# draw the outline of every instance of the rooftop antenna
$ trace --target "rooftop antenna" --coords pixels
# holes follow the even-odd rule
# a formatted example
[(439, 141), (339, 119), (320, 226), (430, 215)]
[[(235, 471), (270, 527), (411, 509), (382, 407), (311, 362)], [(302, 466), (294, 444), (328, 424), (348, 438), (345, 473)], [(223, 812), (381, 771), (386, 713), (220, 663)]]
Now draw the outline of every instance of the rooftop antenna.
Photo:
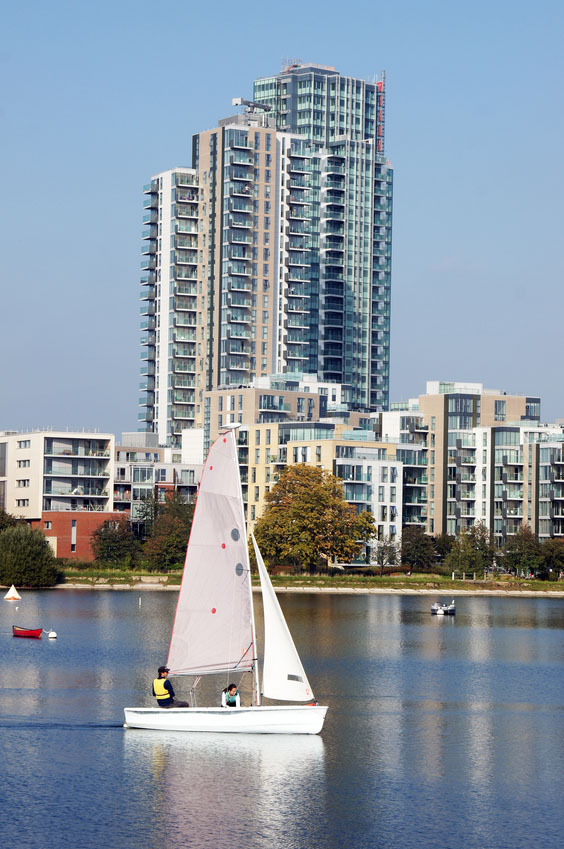
[(240, 97), (236, 97), (232, 99), (232, 106), (246, 106), (247, 112), (252, 113), (257, 112), (261, 110), (265, 112), (271, 111), (272, 107), (271, 105), (247, 100)]
[(283, 73), (298, 67), (303, 64), (301, 58), (295, 57), (282, 57), (281, 62), (281, 73)]

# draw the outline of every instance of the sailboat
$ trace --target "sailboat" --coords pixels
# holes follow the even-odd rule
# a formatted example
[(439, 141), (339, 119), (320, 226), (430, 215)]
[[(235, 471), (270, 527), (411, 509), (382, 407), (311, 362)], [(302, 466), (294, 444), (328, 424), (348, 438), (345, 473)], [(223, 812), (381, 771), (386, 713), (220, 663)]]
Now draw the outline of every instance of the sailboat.
[[(251, 576), (235, 430), (230, 429), (221, 433), (211, 447), (202, 473), (173, 627), (167, 662), (171, 675), (195, 676), (190, 707), (165, 709), (157, 706), (125, 708), (125, 727), (161, 730), (239, 733), (316, 734), (321, 732), (328, 708), (317, 704), (270, 580), (256, 541), (252, 536), (262, 590), (265, 638), (262, 692), (260, 688)], [(246, 672), (253, 675), (252, 705), (232, 708), (200, 707), (195, 704), (196, 687), (201, 676), (215, 674), (233, 675)], [(307, 704), (263, 705), (262, 697), (272, 700)]]

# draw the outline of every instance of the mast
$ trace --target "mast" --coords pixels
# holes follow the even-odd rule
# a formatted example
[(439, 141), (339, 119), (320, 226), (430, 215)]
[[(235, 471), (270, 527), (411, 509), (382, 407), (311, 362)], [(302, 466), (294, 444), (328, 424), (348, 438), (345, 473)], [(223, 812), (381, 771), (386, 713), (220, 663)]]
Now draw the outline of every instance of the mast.
[[(252, 581), (249, 554), (248, 553), (248, 535), (245, 540), (246, 562), (248, 573), (248, 585), (250, 600), (251, 624), (251, 628), (253, 643), (253, 686), (255, 705), (260, 706), (260, 693), (258, 663), (258, 651), (253, 599)], [(229, 427), (234, 444), (234, 449), (240, 495), (239, 501), (241, 509), (242, 527), (247, 529), (244, 513), (244, 507), (238, 452), (237, 441), (235, 435), (238, 425)]]

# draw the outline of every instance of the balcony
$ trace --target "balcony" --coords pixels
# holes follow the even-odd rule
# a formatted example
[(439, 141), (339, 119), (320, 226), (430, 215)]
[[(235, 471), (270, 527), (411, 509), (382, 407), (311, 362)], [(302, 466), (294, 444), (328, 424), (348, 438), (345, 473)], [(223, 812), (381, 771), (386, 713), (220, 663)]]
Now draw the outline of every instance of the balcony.
[(328, 161), (326, 167), (326, 174), (344, 174), (346, 173), (344, 164), (333, 163)]
[(182, 186), (194, 186), (195, 181), (197, 178), (192, 174), (186, 174), (177, 172), (175, 176), (175, 184), (177, 187)]
[(228, 282), (228, 290), (232, 292), (235, 291), (251, 291), (251, 281), (241, 277), (231, 276)]
[(180, 218), (198, 218), (198, 208), (196, 204), (189, 205), (177, 203), (176, 206), (176, 216)]
[(252, 153), (234, 152), (229, 155), (229, 165), (253, 166), (254, 162)]
[(245, 142), (245, 136), (240, 136), (241, 141), (237, 141), (237, 136), (234, 136), (230, 143), (230, 148), (234, 149), (247, 150), (253, 150), (252, 146), (247, 139)]
[(287, 261), (287, 266), (310, 266), (310, 253), (301, 252), (296, 249), (289, 253)]
[(322, 205), (345, 206), (345, 197), (344, 190), (339, 194), (334, 191), (336, 190), (330, 190), (322, 193), (321, 201)]
[(191, 191), (184, 189), (178, 189), (176, 193), (176, 201), (182, 203), (193, 203), (198, 201), (198, 193), (195, 191)]
[(244, 230), (240, 229), (236, 229), (227, 232), (225, 241), (229, 244), (237, 245), (238, 244), (251, 244), (252, 240), (250, 233)]
[(239, 196), (235, 197), (231, 197), (228, 203), (229, 211), (235, 213), (244, 213), (248, 214), (252, 213), (252, 202), (247, 198), (249, 197), (243, 198)]
[[(175, 294), (178, 295), (194, 296), (197, 295), (197, 287), (196, 282), (184, 282), (182, 283), (176, 283), (174, 289)], [(193, 309), (196, 309), (195, 300), (193, 297), (189, 302), (188, 300), (182, 303), (193, 304)], [(185, 308), (190, 308), (189, 306)]]
[(74, 486), (55, 486), (51, 488), (47, 487), (48, 482), (46, 480), (43, 495), (48, 496), (56, 495), (57, 496), (66, 496), (68, 497), (85, 496), (100, 498), (108, 498), (108, 491), (102, 488), (78, 485)]
[(313, 203), (314, 199), (313, 193), (309, 191), (297, 189), (290, 194), (289, 201), (290, 205), (298, 204), (299, 205), (309, 205)]
[(198, 241), (196, 235), (177, 235), (174, 239), (174, 248), (189, 249), (196, 250), (198, 246)]
[(189, 264), (194, 266), (193, 268), (187, 267), (180, 267), (175, 269), (175, 276), (177, 280), (187, 280), (196, 282), (196, 266), (191, 263)]
[(251, 186), (243, 182), (238, 183), (233, 183), (229, 188), (229, 197), (249, 197), (251, 194)]
[(250, 229), (252, 226), (252, 222), (250, 216), (240, 214), (232, 213), (229, 217), (228, 222), (230, 227)]
[(232, 262), (227, 264), (227, 274), (231, 276), (237, 275), (241, 275), (250, 277), (252, 275), (251, 266), (245, 264), (241, 262)]
[(195, 388), (195, 377), (180, 376), (176, 376), (173, 380), (173, 388)]
[[(323, 216), (326, 221), (344, 221), (345, 216), (344, 212), (341, 208), (337, 208), (329, 203), (326, 198), (325, 202), (326, 206), (323, 211)], [(338, 204), (337, 207), (342, 207), (344, 204)]]
[(232, 357), (228, 357), (227, 362), (227, 369), (234, 371), (250, 371), (250, 364), (240, 359), (236, 359)]
[(227, 298), (227, 302), (228, 306), (250, 309), (251, 305), (250, 299), (244, 295), (232, 294), (228, 294)]
[(253, 182), (254, 176), (253, 171), (249, 169), (249, 170), (239, 167), (231, 166), (228, 173), (229, 179), (233, 181), (238, 181)]

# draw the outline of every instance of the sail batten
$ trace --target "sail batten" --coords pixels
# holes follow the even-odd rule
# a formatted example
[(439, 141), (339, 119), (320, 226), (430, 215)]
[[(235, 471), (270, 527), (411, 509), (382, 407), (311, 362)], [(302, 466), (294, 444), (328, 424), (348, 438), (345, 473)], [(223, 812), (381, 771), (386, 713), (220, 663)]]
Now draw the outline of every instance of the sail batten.
[(167, 662), (172, 674), (211, 674), (215, 672), (248, 671), (254, 667), (254, 652), (248, 648), (254, 646), (250, 586), (251, 579), (244, 519), (242, 514), (237, 449), (233, 433), (220, 434), (210, 449), (202, 476), (192, 525)]

